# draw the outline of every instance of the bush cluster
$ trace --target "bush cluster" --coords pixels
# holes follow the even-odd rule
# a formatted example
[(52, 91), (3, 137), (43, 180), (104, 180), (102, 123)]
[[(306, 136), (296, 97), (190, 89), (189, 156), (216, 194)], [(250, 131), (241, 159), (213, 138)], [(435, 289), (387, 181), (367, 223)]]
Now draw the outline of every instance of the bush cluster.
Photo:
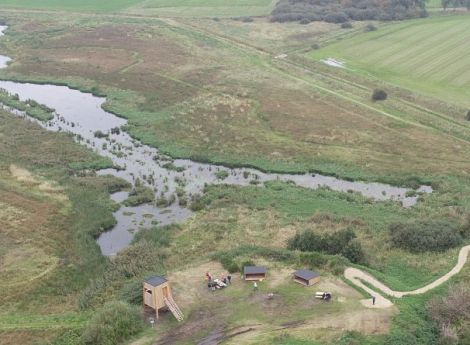
[[(277, 249), (255, 246), (240, 246), (235, 249), (227, 251), (219, 252), (213, 255), (212, 258), (221, 262), (225, 269), (232, 273), (239, 271), (245, 266), (255, 265), (255, 262), (245, 258), (260, 257), (272, 261), (283, 262), (291, 265), (313, 269), (323, 269), (338, 275), (343, 272), (348, 262), (343, 256), (335, 255), (329, 255), (316, 252), (303, 252), (293, 251), (286, 249)], [(231, 271), (230, 267), (236, 268), (236, 271)]]
[(459, 245), (462, 241), (463, 229), (457, 224), (450, 221), (415, 221), (407, 223), (394, 223), (389, 226), (389, 233), (393, 246), (415, 252), (436, 251), (434, 252), (444, 251)]
[(271, 20), (275, 22), (285, 22), (298, 21), (304, 23), (315, 21), (324, 21), (334, 23), (343, 23), (352, 20), (362, 21), (367, 20), (381, 20), (385, 21), (396, 20), (401, 20), (427, 16), (424, 0), (386, 0), (378, 2), (373, 0), (345, 1), (330, 0), (280, 0), (272, 12)]
[(311, 230), (306, 230), (299, 232), (292, 238), (288, 242), (288, 248), (292, 250), (298, 250), (306, 252), (319, 252), (334, 255), (339, 254), (344, 256), (352, 262), (357, 263), (364, 261), (364, 254), (360, 242), (356, 238), (355, 232), (350, 227), (330, 234), (318, 234)]
[(386, 92), (384, 90), (378, 89), (373, 90), (372, 99), (375, 103), (375, 101), (379, 101), (386, 100), (388, 96)]
[(442, 297), (438, 296), (431, 299), (427, 304), (427, 312), (432, 321), (436, 324), (440, 334), (441, 344), (470, 344), (470, 288), (465, 284), (461, 283), (455, 286), (451, 286), (447, 295)]
[(141, 331), (144, 326), (143, 320), (141, 319), (139, 309), (124, 302), (112, 302), (107, 304), (94, 315), (84, 330), (81, 337), (83, 344), (88, 345), (94, 345), (98, 344), (103, 345), (114, 345), (118, 344)]

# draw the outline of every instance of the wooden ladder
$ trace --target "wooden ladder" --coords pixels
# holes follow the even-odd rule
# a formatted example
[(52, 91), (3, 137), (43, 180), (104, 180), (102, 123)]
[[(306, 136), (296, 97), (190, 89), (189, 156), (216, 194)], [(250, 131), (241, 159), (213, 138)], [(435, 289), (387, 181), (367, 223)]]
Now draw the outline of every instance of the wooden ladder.
[(181, 322), (184, 318), (184, 316), (182, 312), (175, 302), (170, 296), (170, 298), (164, 297), (164, 301), (166, 305), (178, 321)]

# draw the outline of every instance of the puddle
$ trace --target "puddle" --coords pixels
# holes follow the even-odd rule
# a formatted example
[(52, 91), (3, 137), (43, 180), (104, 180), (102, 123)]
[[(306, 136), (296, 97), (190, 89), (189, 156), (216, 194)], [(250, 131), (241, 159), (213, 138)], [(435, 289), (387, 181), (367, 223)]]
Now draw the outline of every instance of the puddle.
[(345, 62), (340, 61), (332, 58), (327, 58), (320, 61), (330, 66), (340, 68), (346, 68), (345, 66)]

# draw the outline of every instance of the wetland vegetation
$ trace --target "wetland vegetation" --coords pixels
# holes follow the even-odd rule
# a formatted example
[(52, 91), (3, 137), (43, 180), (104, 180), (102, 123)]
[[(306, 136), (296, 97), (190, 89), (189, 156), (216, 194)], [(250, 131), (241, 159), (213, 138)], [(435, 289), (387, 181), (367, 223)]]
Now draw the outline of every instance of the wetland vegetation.
[[(394, 290), (407, 291), (422, 287), (448, 272), (455, 264), (460, 247), (468, 243), (468, 215), (470, 211), (468, 88), (467, 38), (469, 18), (464, 10), (449, 15), (433, 10), (430, 17), (399, 22), (355, 21), (351, 27), (320, 21), (308, 23), (274, 23), (269, 16), (277, 4), (269, 0), (195, 1), (45, 1), (41, 2), (0, 0), (0, 18), (9, 28), (0, 40), (0, 53), (13, 58), (0, 73), (0, 79), (41, 84), (42, 96), (21, 98), (9, 91), (0, 93), (0, 102), (8, 107), (0, 111), (0, 273), (4, 278), (0, 284), (0, 337), (2, 344), (78, 345), (89, 344), (183, 344), (203, 342), (238, 344), (465, 344), (468, 340), (468, 303), (455, 304), (468, 299), (469, 264), (448, 282), (424, 294), (391, 299), (395, 306), (382, 309), (366, 308), (361, 300), (371, 296), (342, 278), (345, 267), (361, 268)], [(142, 315), (142, 280), (153, 274), (165, 274), (172, 283), (175, 299), (188, 318), (177, 324), (168, 312), (151, 328), (148, 314)], [(367, 187), (379, 182), (403, 188), (403, 198), (416, 198), (413, 207), (404, 207), (387, 192), (372, 199), (365, 189), (308, 188), (316, 173), (340, 178), (345, 182), (364, 181)], [(96, 239), (119, 223), (130, 244), (111, 257), (103, 257)], [(268, 279), (255, 291), (238, 276), (247, 263), (268, 266)], [(322, 273), (321, 284), (312, 290), (293, 283), (290, 274), (301, 267)], [(231, 287), (214, 293), (207, 290), (204, 273), (232, 272), (234, 280)], [(67, 98), (52, 109), (48, 97), (57, 99), (74, 96), (94, 122), (80, 121), (62, 115), (74, 102)], [(330, 304), (313, 299), (314, 289), (332, 291), (334, 298)], [(107, 99), (101, 99), (48, 85), (62, 85)], [(292, 178), (266, 178), (270, 173), (292, 173)], [(387, 94), (377, 103), (370, 96), (377, 89)], [(9, 107), (25, 112), (32, 120), (10, 113)], [(337, 60), (343, 68), (324, 64), (325, 59)], [(432, 194), (419, 189), (421, 185), (432, 186)], [(142, 221), (131, 222), (137, 210)], [(150, 168), (142, 176), (136, 167)], [(117, 116), (107, 117), (100, 107)]]

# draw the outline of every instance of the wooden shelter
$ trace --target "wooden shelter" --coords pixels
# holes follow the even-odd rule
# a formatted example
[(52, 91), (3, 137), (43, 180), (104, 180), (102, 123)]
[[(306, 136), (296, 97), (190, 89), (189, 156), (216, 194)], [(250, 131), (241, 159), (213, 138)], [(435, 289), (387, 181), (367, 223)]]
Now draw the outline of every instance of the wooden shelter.
[(318, 273), (308, 270), (299, 270), (293, 273), (293, 275), (294, 281), (302, 285), (307, 286), (311, 286), (319, 282), (320, 280), (320, 276)]
[(143, 284), (143, 301), (144, 307), (148, 306), (155, 309), (156, 317), (158, 321), (159, 317), (159, 310), (165, 308), (169, 309), (178, 321), (182, 321), (184, 316), (179, 308), (174, 301), (173, 298), (169, 281), (165, 278), (161, 276), (154, 276), (147, 279)]
[(266, 267), (258, 266), (245, 266), (244, 269), (244, 277), (245, 281), (261, 281), (265, 279), (267, 271)]

